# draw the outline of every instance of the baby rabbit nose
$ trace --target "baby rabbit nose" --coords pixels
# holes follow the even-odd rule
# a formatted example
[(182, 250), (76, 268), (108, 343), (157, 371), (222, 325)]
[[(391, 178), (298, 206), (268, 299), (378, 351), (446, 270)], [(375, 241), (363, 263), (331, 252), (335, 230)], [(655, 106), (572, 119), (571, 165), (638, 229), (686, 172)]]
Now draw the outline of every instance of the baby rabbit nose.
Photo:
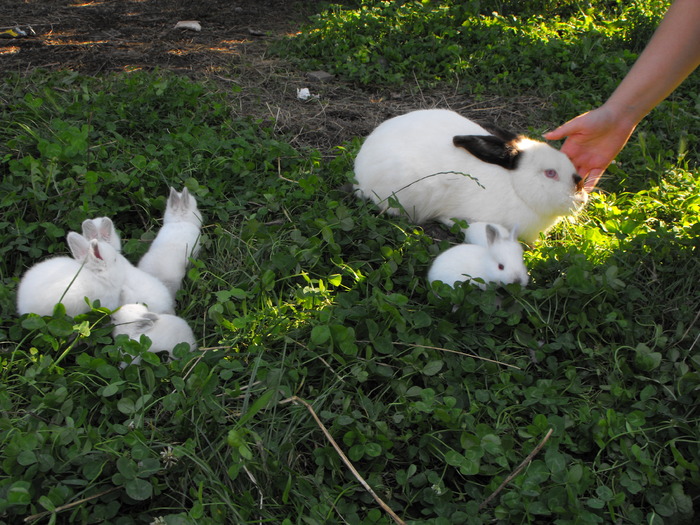
[(581, 182), (583, 180), (581, 176), (576, 173), (574, 173), (572, 177), (573, 177), (573, 181), (576, 186), (578, 186)]

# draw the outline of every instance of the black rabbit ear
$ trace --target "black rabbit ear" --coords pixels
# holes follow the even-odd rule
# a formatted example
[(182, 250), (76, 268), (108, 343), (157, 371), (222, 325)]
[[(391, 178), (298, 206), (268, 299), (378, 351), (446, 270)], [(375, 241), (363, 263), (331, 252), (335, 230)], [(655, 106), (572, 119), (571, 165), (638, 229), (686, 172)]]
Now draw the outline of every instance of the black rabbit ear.
[(504, 140), (499, 137), (491, 135), (464, 135), (453, 137), (453, 144), (458, 147), (462, 147), (479, 159), (485, 162), (498, 165), (509, 170), (517, 169), (520, 153), (517, 147), (517, 137), (513, 140)]
[(491, 134), (501, 139), (506, 142), (515, 142), (519, 139), (518, 135), (510, 131), (501, 128), (490, 122), (483, 123), (479, 122), (480, 126)]

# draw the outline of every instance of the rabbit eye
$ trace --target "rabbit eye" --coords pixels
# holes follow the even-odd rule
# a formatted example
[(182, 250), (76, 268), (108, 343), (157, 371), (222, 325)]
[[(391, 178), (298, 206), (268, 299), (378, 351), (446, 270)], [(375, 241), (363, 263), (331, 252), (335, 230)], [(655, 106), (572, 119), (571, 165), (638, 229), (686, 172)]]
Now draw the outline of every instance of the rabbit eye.
[(499, 270), (504, 270), (504, 265), (501, 263), (499, 263), (498, 266)]
[(546, 169), (544, 173), (546, 177), (551, 179), (558, 180), (559, 178), (558, 173), (556, 170), (552, 169)]

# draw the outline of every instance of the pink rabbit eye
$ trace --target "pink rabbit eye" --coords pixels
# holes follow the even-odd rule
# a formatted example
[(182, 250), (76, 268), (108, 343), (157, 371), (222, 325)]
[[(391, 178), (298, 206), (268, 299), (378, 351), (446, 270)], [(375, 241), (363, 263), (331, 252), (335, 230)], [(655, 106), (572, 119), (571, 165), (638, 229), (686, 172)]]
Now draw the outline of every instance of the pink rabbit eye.
[(500, 263), (498, 265), (499, 270), (504, 270), (504, 265)]
[(558, 180), (559, 178), (557, 171), (553, 169), (546, 169), (544, 173), (546, 177), (551, 179)]

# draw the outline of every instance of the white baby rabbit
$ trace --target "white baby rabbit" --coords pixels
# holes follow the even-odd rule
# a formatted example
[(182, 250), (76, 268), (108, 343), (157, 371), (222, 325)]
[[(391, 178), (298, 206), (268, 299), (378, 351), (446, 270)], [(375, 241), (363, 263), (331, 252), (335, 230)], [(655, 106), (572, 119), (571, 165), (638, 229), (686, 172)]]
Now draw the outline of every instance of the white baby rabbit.
[(121, 240), (119, 235), (115, 228), (112, 220), (107, 217), (98, 217), (100, 218), (86, 219), (82, 224), (82, 235), (89, 240), (95, 239), (109, 243), (117, 252), (121, 252)]
[[(147, 307), (142, 304), (125, 304), (112, 314), (112, 320), (114, 324), (113, 336), (124, 334), (135, 340), (139, 340), (141, 335), (145, 334), (151, 341), (150, 352), (156, 352), (167, 351), (171, 358), (174, 357), (172, 351), (175, 346), (183, 342), (189, 344), (191, 352), (197, 348), (193, 332), (185, 320), (175, 315), (163, 314), (157, 314), (149, 311)], [(136, 356), (131, 363), (138, 364), (142, 360)]]
[(525, 287), (530, 279), (523, 261), (523, 253), (522, 246), (511, 238), (503, 238), (498, 228), (488, 223), (484, 228), (485, 234), (485, 245), (471, 244), (459, 244), (443, 252), (435, 259), (428, 272), (428, 282), (439, 281), (454, 287), (456, 283), (481, 278), (485, 283), (473, 282), (484, 290), (489, 282), (503, 284), (518, 283)]
[(199, 240), (202, 218), (198, 210), (195, 198), (191, 196), (185, 187), (181, 193), (171, 188), (163, 219), (163, 224), (149, 249), (138, 263), (138, 268), (160, 279), (166, 286), (173, 297), (181, 286), (181, 282), (185, 275), (189, 257), (196, 257), (199, 250)]
[(67, 236), (67, 242), (73, 257), (55, 257), (36, 264), (25, 273), (18, 288), (17, 297), (18, 314), (35, 313), (41, 315), (51, 315), (56, 304), (60, 302), (64, 305), (68, 315), (73, 316), (89, 311), (89, 307), (83, 298), (87, 297), (91, 301), (99, 300), (101, 305), (114, 310), (119, 304), (119, 300), (126, 273), (126, 269), (123, 257), (108, 243), (95, 240), (88, 240), (78, 233), (70, 232)]
[[(136, 303), (145, 303), (152, 312), (172, 314), (176, 311), (174, 298), (163, 282), (133, 265), (121, 255), (126, 273), (123, 286), (121, 291), (119, 304)], [(112, 242), (119, 239), (111, 219), (104, 217), (102, 218), (85, 220), (82, 224), (83, 235), (88, 239), (94, 239)]]
[[(494, 128), (488, 130), (450, 110), (432, 109), (415, 111), (384, 121), (368, 136), (356, 157), (354, 167), (356, 183), (354, 187), (360, 197), (370, 199), (392, 214), (403, 212), (416, 223), (437, 220), (449, 225), (456, 219), (500, 224), (510, 230), (519, 225), (519, 237), (530, 244), (563, 216), (578, 212), (587, 202), (587, 194), (583, 188), (583, 181), (566, 155), (546, 144)], [(391, 197), (398, 201), (401, 209), (392, 206)]]

